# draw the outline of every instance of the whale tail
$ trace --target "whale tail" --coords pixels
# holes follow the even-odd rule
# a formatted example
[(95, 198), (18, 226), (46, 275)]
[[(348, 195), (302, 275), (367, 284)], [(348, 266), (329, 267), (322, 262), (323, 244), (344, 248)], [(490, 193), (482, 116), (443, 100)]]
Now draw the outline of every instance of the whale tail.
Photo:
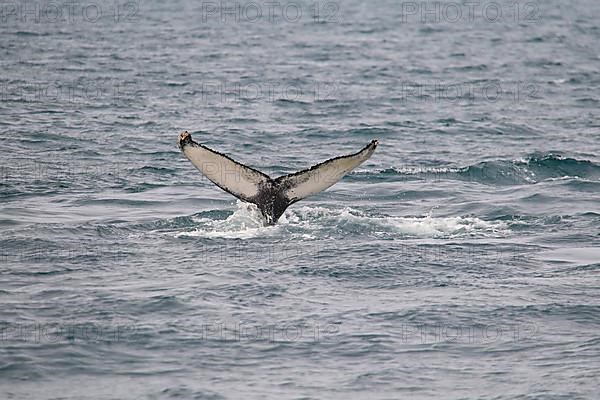
[(191, 135), (186, 131), (179, 135), (178, 143), (181, 150), (197, 169), (212, 182), (222, 189), (243, 201), (256, 204), (269, 225), (276, 223), (279, 218), (290, 205), (302, 199), (325, 190), (337, 182), (345, 175), (368, 159), (376, 149), (378, 142), (374, 140), (358, 152), (348, 155), (333, 158), (302, 171), (272, 179), (267, 175), (257, 170), (239, 163), (227, 156), (193, 141)]

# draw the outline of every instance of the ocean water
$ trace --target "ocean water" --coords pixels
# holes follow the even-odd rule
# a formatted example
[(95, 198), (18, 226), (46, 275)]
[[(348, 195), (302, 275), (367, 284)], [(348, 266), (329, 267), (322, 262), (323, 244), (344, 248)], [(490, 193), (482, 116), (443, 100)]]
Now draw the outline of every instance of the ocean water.
[[(347, 0), (237, 3), (150, 0), (127, 2), (5, 2), (0, 5), (0, 399), (8, 399), (560, 399), (598, 399), (600, 362), (600, 43), (600, 3), (594, 0), (458, 3)], [(179, 151), (175, 142), (182, 129), (192, 132), (194, 139), (273, 176), (290, 173), (335, 156), (356, 151), (375, 138), (381, 143), (373, 157), (329, 190), (291, 206), (276, 226), (263, 227), (256, 209), (237, 200), (203, 178)]]

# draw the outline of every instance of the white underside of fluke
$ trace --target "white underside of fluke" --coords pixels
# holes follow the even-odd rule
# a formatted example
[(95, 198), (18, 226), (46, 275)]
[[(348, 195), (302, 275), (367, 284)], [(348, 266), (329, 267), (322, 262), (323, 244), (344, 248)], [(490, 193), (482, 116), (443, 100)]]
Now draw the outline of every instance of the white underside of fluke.
[(184, 154), (198, 170), (212, 182), (222, 189), (242, 200), (247, 202), (254, 203), (253, 199), (257, 197), (261, 188), (268, 184), (271, 180), (267, 175), (248, 167), (206, 147), (192, 143), (184, 146), (182, 150)]
[(357, 153), (345, 156), (342, 156), (331, 159), (305, 170), (275, 179), (284, 188), (284, 193), (288, 199), (293, 202), (297, 201), (325, 190), (341, 180), (344, 175), (351, 171), (371, 157), (378, 143), (374, 141)]

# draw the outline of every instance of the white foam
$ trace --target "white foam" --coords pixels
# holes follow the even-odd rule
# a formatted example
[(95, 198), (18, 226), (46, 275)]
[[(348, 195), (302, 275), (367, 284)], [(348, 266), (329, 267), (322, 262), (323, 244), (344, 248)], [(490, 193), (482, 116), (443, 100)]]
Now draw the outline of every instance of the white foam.
[(505, 223), (500, 222), (488, 222), (475, 217), (435, 217), (428, 216), (419, 218), (409, 217), (392, 218), (390, 221), (393, 226), (401, 232), (410, 235), (426, 237), (465, 236), (492, 236), (503, 235), (507, 233), (507, 227)]
[(364, 234), (365, 236), (418, 237), (432, 238), (465, 237), (482, 236), (480, 237), (503, 236), (508, 233), (507, 224), (501, 221), (486, 221), (476, 217), (457, 216), (453, 217), (436, 217), (429, 215), (418, 217), (404, 217), (369, 215), (360, 210), (349, 207), (341, 208), (328, 208), (316, 206), (293, 206), (284, 213), (275, 226), (264, 226), (262, 216), (256, 206), (238, 201), (235, 212), (224, 220), (216, 220), (208, 218), (193, 218), (199, 226), (192, 231), (177, 233), (176, 236), (184, 236), (218, 238), (234, 238), (245, 239), (283, 234), (284, 236), (295, 237), (310, 240), (321, 238), (331, 232), (335, 234), (346, 231), (350, 234)]
[(438, 167), (424, 166), (403, 165), (399, 166), (390, 166), (387, 168), (361, 169), (357, 169), (350, 174), (365, 174), (370, 175), (383, 173), (391, 170), (395, 173), (405, 175), (434, 174), (442, 174), (459, 173), (469, 168), (467, 167)]
[(435, 217), (431, 215), (416, 217), (375, 216), (366, 214), (359, 210), (348, 207), (341, 209), (329, 209), (321, 207), (314, 207), (304, 206), (287, 210), (285, 214), (289, 224), (300, 225), (307, 227), (319, 228), (334, 227), (338, 230), (345, 228), (353, 233), (358, 233), (362, 231), (366, 233), (385, 234), (404, 236), (429, 237), (482, 236), (503, 236), (508, 233), (508, 225), (501, 221), (486, 221), (476, 217)]
[(575, 180), (581, 182), (598, 182), (592, 179), (589, 179), (574, 175), (564, 175), (566, 176), (558, 177), (552, 177), (544, 179), (544, 181), (566, 181)]
[(256, 205), (242, 202), (238, 200), (236, 204), (236, 209), (233, 214), (228, 217), (224, 220), (218, 220), (207, 218), (193, 218), (200, 226), (192, 231), (184, 232), (176, 234), (176, 237), (183, 236), (217, 238), (233, 238), (246, 239), (258, 236), (270, 236), (277, 232), (279, 225), (271, 226), (264, 226), (263, 218)]
[(496, 235), (502, 235), (506, 233), (507, 227), (505, 223), (501, 222), (488, 222), (475, 217), (434, 217), (430, 215), (419, 217), (368, 216), (358, 210), (354, 210), (350, 208), (346, 208), (340, 213), (339, 217), (341, 220), (350, 221), (363, 225), (377, 226), (384, 231), (410, 236), (423, 237), (434, 237), (474, 236), (477, 235), (485, 236)]

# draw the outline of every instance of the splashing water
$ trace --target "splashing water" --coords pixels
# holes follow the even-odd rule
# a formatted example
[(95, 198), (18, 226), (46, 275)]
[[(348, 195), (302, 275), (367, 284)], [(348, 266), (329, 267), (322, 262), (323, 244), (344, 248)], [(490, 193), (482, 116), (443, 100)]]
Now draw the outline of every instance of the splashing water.
[(349, 207), (338, 209), (315, 206), (304, 206), (288, 209), (275, 226), (266, 226), (259, 210), (255, 205), (242, 202), (238, 200), (234, 212), (225, 219), (216, 219), (205, 217), (193, 217), (193, 221), (198, 224), (192, 231), (180, 232), (176, 233), (176, 237), (184, 236), (214, 238), (228, 238), (247, 239), (281, 234), (290, 237), (298, 236), (310, 239), (327, 237), (333, 234), (331, 227), (337, 227), (334, 231), (339, 234), (397, 238), (409, 237), (442, 238), (484, 236), (482, 237), (502, 236), (508, 233), (507, 224), (501, 221), (487, 221), (474, 217), (435, 217), (430, 214), (418, 217), (399, 217), (383, 215), (370, 215), (363, 211)]

